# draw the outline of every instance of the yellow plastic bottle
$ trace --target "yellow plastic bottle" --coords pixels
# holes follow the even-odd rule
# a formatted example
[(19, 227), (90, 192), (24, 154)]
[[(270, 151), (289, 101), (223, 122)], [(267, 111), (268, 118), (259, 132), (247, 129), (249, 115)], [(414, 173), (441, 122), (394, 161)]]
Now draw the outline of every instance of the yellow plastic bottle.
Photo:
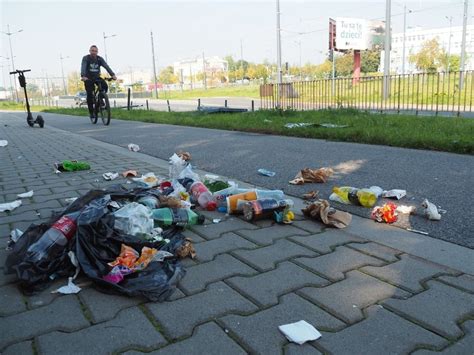
[(372, 191), (368, 189), (358, 189), (353, 187), (345, 186), (340, 187), (334, 187), (333, 192), (337, 194), (344, 202), (348, 204), (350, 203), (356, 205), (361, 205), (368, 208), (373, 207), (377, 201), (377, 195)]

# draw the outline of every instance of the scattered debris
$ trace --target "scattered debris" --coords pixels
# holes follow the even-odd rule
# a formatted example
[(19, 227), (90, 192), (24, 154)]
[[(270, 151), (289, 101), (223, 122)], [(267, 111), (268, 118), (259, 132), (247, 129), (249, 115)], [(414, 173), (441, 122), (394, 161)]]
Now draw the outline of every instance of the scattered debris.
[(81, 290), (81, 288), (79, 286), (75, 285), (73, 281), (73, 277), (69, 277), (68, 280), (68, 284), (65, 286), (63, 286), (53, 291), (51, 291), (51, 293), (72, 294), (76, 294), (80, 292)]
[(307, 217), (309, 217), (322, 222), (326, 225), (338, 228), (343, 228), (347, 227), (350, 223), (352, 219), (352, 215), (349, 213), (337, 210), (331, 207), (328, 201), (324, 200), (319, 200), (312, 203), (302, 210), (303, 214)]
[(0, 140), (0, 147), (4, 147), (8, 145), (8, 141), (6, 140)]
[(261, 175), (270, 177), (274, 177), (276, 174), (275, 172), (271, 171), (261, 168), (262, 169), (258, 169), (258, 173)]
[(392, 223), (396, 222), (398, 218), (396, 211), (397, 210), (397, 206), (390, 202), (381, 206), (377, 206), (372, 210), (371, 217), (374, 220), (380, 223), (384, 222), (389, 224)]
[(190, 161), (191, 159), (191, 154), (189, 152), (181, 151), (177, 153), (177, 156), (181, 158), (182, 160), (186, 161)]
[(416, 207), (414, 206), (399, 205), (396, 209), (396, 212), (403, 214), (408, 214), (406, 215), (412, 214), (416, 211)]
[(11, 211), (12, 211), (20, 206), (21, 206), (22, 202), (21, 200), (15, 200), (15, 201), (7, 203), (0, 204), (0, 212)]
[(22, 198), (29, 198), (33, 196), (34, 192), (35, 191), (31, 190), (25, 193), (18, 194), (17, 197)]
[(143, 175), (139, 178), (132, 178), (133, 181), (142, 183), (147, 186), (150, 187), (154, 187), (158, 185), (159, 181), (157, 177), (156, 177), (154, 173), (151, 172), (144, 175)]
[(90, 164), (84, 161), (72, 160), (63, 160), (62, 162), (58, 162), (54, 163), (55, 171), (57, 174), (57, 171), (62, 172), (67, 172), (78, 171), (89, 170), (90, 168)]
[(307, 127), (317, 125), (314, 123), (287, 123), (283, 126), (286, 128), (293, 129), (291, 128), (296, 128)]
[(221, 222), (221, 219), (214, 219), (211, 221), (215, 224), (217, 224)]
[(316, 124), (319, 126), (327, 128), (344, 128), (351, 127), (348, 125), (343, 125), (327, 123), (322, 123), (320, 124)]
[(185, 258), (189, 256), (191, 259), (195, 259), (196, 255), (196, 252), (192, 244), (192, 240), (189, 238), (185, 238), (185, 240), (181, 247), (178, 248), (176, 253), (179, 258)]
[(127, 170), (122, 173), (122, 176), (126, 178), (131, 177), (136, 177), (138, 174), (139, 173), (135, 170)]
[(426, 199), (422, 202), (421, 206), (425, 209), (425, 213), (426, 217), (430, 220), (440, 220), (441, 218), (441, 216), (437, 209), (436, 205), (435, 205)]
[(294, 205), (293, 201), (288, 199), (284, 200), (270, 199), (256, 199), (258, 200), (249, 201), (244, 203), (242, 208), (243, 210), (244, 219), (248, 221), (252, 221), (261, 219), (266, 218), (276, 217), (280, 220), (276, 221), (283, 223), (284, 219), (288, 224), (292, 220), (291, 216), (284, 218), (284, 215), (279, 216), (278, 212), (282, 212), (285, 210), (290, 213), (289, 208)]
[(393, 198), (399, 200), (405, 196), (406, 196), (406, 190), (398, 189), (391, 189), (393, 190), (383, 191), (382, 196), (382, 197), (387, 198)]
[(15, 229), (10, 232), (10, 239), (15, 243), (17, 242), (19, 238), (23, 235), (23, 232), (19, 229)]
[(289, 324), (278, 326), (279, 330), (285, 335), (288, 340), (297, 344), (301, 345), (308, 341), (313, 341), (318, 339), (322, 336), (320, 332), (307, 322), (303, 320), (297, 322)]
[(119, 174), (115, 172), (107, 172), (102, 175), (105, 180), (109, 181), (116, 180), (114, 179), (118, 178)]
[(65, 202), (70, 203), (72, 203), (78, 199), (78, 197), (71, 197), (69, 198), (65, 198)]
[(309, 201), (317, 200), (319, 197), (319, 191), (315, 190), (313, 190), (309, 192), (302, 195), (303, 199)]
[(368, 189), (373, 192), (375, 193), (373, 194), (375, 194), (378, 199), (383, 193), (384, 192), (382, 188), (378, 186), (372, 186)]
[(134, 144), (130, 143), (129, 145), (128, 143), (128, 149), (131, 151), (136, 152), (140, 151), (140, 147), (136, 144)]
[(366, 188), (360, 189), (348, 186), (337, 187), (333, 187), (333, 193), (330, 195), (329, 200), (334, 201), (345, 204), (350, 204), (357, 205), (369, 208), (373, 207), (377, 201), (377, 194), (371, 190)]
[(274, 122), (273, 121), (268, 119), (264, 119), (263, 122), (268, 123)]
[(424, 235), (429, 235), (429, 233), (427, 232), (422, 231), (410, 228), (406, 228), (406, 230), (412, 232)]
[(325, 167), (317, 169), (304, 168), (297, 174), (293, 180), (289, 181), (290, 184), (297, 185), (301, 185), (305, 183), (325, 183), (333, 173), (333, 169)]

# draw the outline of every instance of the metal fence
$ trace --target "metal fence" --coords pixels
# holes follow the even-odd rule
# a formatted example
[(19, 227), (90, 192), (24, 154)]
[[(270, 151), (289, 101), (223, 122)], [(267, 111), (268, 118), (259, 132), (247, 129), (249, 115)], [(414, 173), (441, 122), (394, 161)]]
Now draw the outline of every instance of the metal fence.
[(383, 93), (384, 76), (368, 76), (362, 77), (357, 81), (352, 78), (344, 78), (326, 79), (277, 84), (268, 84), (260, 86), (261, 109), (272, 109), (276, 108), (300, 110), (314, 110), (330, 108), (352, 108), (371, 111), (407, 112), (417, 114), (423, 112), (427, 112), (435, 115), (447, 113), (461, 115), (473, 112), (473, 87), (474, 71), (465, 71), (462, 89), (460, 90), (459, 81), (462, 72), (436, 73), (424, 73), (389, 76), (389, 95), (385, 99)]

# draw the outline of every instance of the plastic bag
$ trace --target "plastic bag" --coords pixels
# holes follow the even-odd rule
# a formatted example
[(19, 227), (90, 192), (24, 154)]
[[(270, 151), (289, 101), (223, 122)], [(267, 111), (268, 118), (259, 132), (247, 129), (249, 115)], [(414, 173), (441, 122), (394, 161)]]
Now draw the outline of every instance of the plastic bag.
[(119, 230), (127, 234), (135, 236), (141, 236), (151, 234), (153, 229), (154, 225), (153, 219), (151, 217), (151, 213), (150, 209), (143, 205), (135, 202), (133, 202), (126, 205), (113, 213), (115, 217), (115, 223), (114, 228)]
[[(107, 264), (114, 261), (119, 256), (122, 244), (126, 244), (138, 252), (144, 247), (154, 248), (176, 255), (185, 242), (184, 236), (179, 233), (180, 228), (169, 228), (162, 233), (163, 240), (153, 242), (142, 240), (128, 234), (120, 233), (114, 229), (115, 217), (110, 211), (108, 206), (111, 201), (135, 200), (149, 193), (149, 189), (134, 188), (129, 190), (124, 186), (116, 185), (110, 187), (106, 190), (93, 190), (72, 203), (62, 214), (41, 225), (31, 225), (13, 247), (12, 251), (7, 257), (5, 264), (5, 273), (16, 273), (20, 281), (19, 285), (24, 291), (29, 293), (46, 288), (51, 280), (59, 276), (72, 276), (76, 269), (72, 264), (68, 255), (69, 249), (74, 251), (82, 271), (86, 276), (93, 280), (100, 289), (123, 294), (129, 296), (143, 296), (152, 301), (164, 301), (173, 293), (179, 280), (184, 276), (185, 271), (176, 257), (166, 258), (163, 262), (153, 261), (142, 271), (128, 275), (117, 285), (102, 278), (111, 272), (111, 267)], [(34, 243), (54, 222), (64, 214), (71, 213), (80, 210), (81, 214), (77, 220), (77, 229), (76, 234), (62, 254), (42, 266), (23, 262), (26, 251), (30, 244)]]
[(170, 179), (177, 179), (181, 172), (185, 167), (187, 163), (182, 159), (175, 153), (169, 158), (169, 162), (170, 166), (169, 169), (169, 173)]

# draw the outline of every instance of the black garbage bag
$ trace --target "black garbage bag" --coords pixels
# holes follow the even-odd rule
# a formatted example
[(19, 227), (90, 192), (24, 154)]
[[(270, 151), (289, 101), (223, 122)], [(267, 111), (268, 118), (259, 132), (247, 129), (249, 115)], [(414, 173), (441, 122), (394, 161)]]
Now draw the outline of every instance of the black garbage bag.
[[(69, 250), (74, 251), (82, 271), (98, 285), (101, 289), (133, 296), (141, 295), (153, 301), (162, 301), (167, 299), (174, 291), (178, 282), (186, 272), (177, 258), (171, 258), (161, 262), (151, 262), (145, 269), (126, 276), (124, 280), (118, 284), (109, 283), (101, 278), (110, 272), (110, 267), (107, 263), (114, 261), (120, 253), (121, 245), (125, 244), (140, 252), (144, 246), (164, 250), (176, 255), (176, 250), (183, 245), (185, 239), (178, 228), (172, 228), (165, 231), (163, 237), (169, 239), (170, 243), (158, 242), (149, 242), (130, 235), (121, 233), (113, 229), (114, 223), (114, 215), (110, 212), (108, 205), (111, 201), (126, 200), (133, 201), (149, 193), (156, 193), (145, 188), (128, 189), (123, 186), (116, 185), (106, 190), (93, 190), (77, 200), (66, 209), (62, 214), (40, 226), (30, 226), (23, 236), (18, 240), (6, 261), (6, 273), (16, 272), (20, 281), (20, 286), (27, 292), (38, 291), (46, 287), (52, 276), (73, 275), (74, 269), (67, 254)], [(75, 236), (70, 243), (59, 256), (41, 267), (25, 260), (26, 249), (33, 243), (61, 216), (75, 211), (81, 211), (77, 221), (77, 228)]]

